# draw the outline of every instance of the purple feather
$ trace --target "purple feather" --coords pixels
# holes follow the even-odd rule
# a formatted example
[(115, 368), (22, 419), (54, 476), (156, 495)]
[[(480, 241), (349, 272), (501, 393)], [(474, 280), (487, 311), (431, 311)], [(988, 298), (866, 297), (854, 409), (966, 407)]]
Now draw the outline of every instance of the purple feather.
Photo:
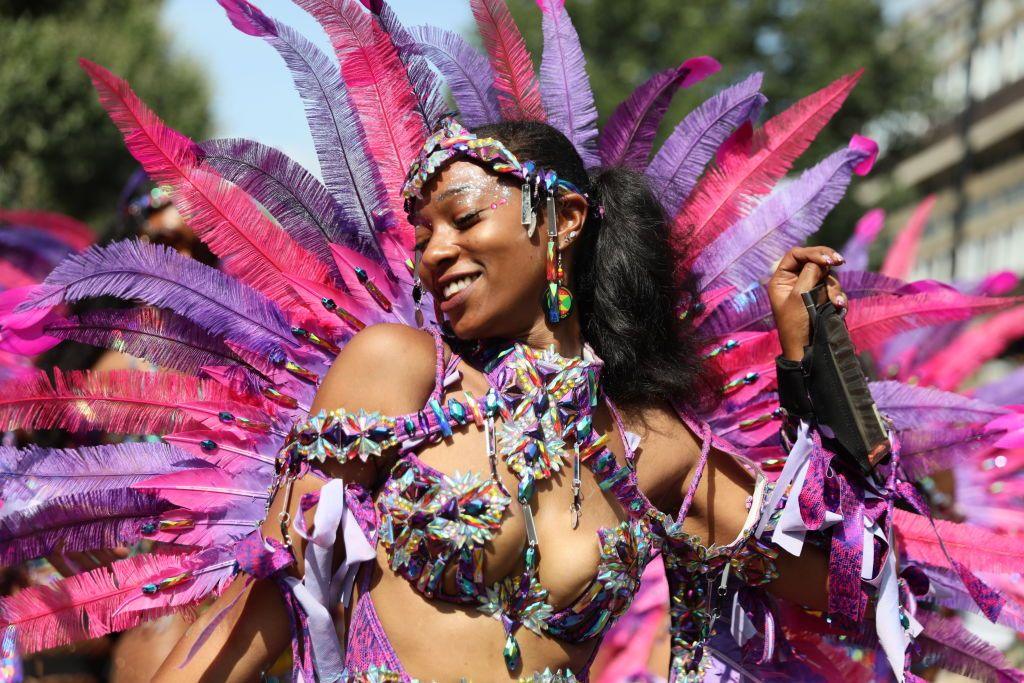
[(965, 629), (959, 619), (952, 617), (944, 617), (920, 610), (916, 616), (925, 628), (916, 640), (921, 656), (921, 664), (926, 667), (934, 666), (978, 680), (1003, 682), (1014, 682), (1024, 680), (1019, 672), (1013, 669), (1004, 656), (997, 648)]
[(457, 33), (433, 26), (417, 26), (409, 30), (422, 54), (442, 73), (459, 110), (459, 118), (464, 125), (470, 128), (502, 120), (494, 85), (495, 75), (487, 57), (473, 47)]
[(579, 153), (586, 168), (596, 167), (601, 163), (597, 149), (598, 115), (593, 94), (586, 71), (586, 63), (577, 33), (565, 8), (563, 0), (539, 0), (543, 16), (542, 24), (544, 40), (539, 84), (542, 101), (550, 124), (567, 136)]
[(350, 101), (337, 65), (325, 54), (309, 41), (291, 28), (267, 16), (245, 0), (218, 0), (234, 26), (244, 33), (265, 39), (281, 56), (292, 74), (293, 81), (302, 98), (325, 184), (342, 209), (346, 225), (360, 226), (359, 232), (372, 237), (376, 223), (374, 215), (383, 215), (387, 208), (385, 192), (369, 153), (365, 134)]
[(145, 307), (132, 309), (111, 309), (91, 311), (79, 316), (57, 321), (46, 327), (46, 333), (59, 338), (105, 348), (111, 348), (148, 361), (155, 365), (198, 376), (202, 366), (243, 366), (253, 381), (257, 373), (220, 340), (184, 317), (166, 310)]
[(668, 69), (655, 75), (639, 87), (615, 109), (601, 132), (598, 143), (602, 161), (606, 166), (622, 165), (642, 172), (647, 164), (655, 135), (676, 91), (693, 83), (718, 70), (721, 66), (708, 56), (688, 60), (678, 67)]
[(241, 139), (215, 139), (200, 144), (203, 153), (202, 162), (226, 179), (239, 186), (260, 203), (299, 244), (329, 267), (333, 275), (338, 275), (328, 244), (330, 242), (347, 245), (364, 253), (376, 253), (376, 245), (364, 231), (359, 231), (363, 221), (346, 224), (344, 212), (319, 180), (299, 164), (278, 150), (254, 141)]
[(699, 326), (700, 331), (714, 337), (718, 337), (732, 333), (747, 331), (765, 331), (774, 328), (771, 309), (766, 289), (759, 284), (720, 303)]
[(856, 299), (887, 294), (895, 295), (901, 293), (901, 289), (907, 284), (903, 281), (879, 273), (850, 269), (845, 267), (836, 271), (835, 274), (848, 298)]
[(154, 496), (129, 489), (123, 489), (97, 490), (47, 500), (46, 504), (13, 513), (0, 519), (0, 563), (6, 566), (51, 554), (56, 551), (69, 552), (124, 547), (141, 539), (143, 524), (157, 520), (160, 514), (172, 508), (171, 504)]
[(853, 234), (841, 250), (847, 268), (855, 270), (868, 270), (870, 249), (878, 234), (884, 226), (885, 212), (880, 209), (872, 209), (862, 216), (855, 227)]
[(669, 216), (675, 215), (688, 197), (707, 164), (730, 134), (743, 122), (756, 120), (767, 99), (758, 91), (762, 81), (762, 73), (755, 73), (746, 79), (716, 94), (684, 118), (658, 151), (646, 171)]
[(175, 471), (184, 466), (195, 467), (201, 462), (188, 453), (167, 444), (157, 443), (125, 443), (74, 449), (51, 449), (32, 446), (22, 450), (0, 447), (0, 499), (4, 500), (4, 512), (8, 514), (13, 504), (22, 510), (49, 499), (100, 490), (123, 489), (147, 478)]
[(965, 397), (959, 394), (926, 387), (914, 386), (894, 381), (881, 382), (869, 382), (870, 391), (877, 404), (879, 411), (891, 419), (898, 429), (911, 429), (939, 423), (965, 423), (988, 422), (1010, 411), (982, 401)]
[(0, 226), (0, 250), (3, 254), (3, 259), (23, 271), (41, 279), (64, 258), (73, 251), (68, 245), (50, 234), (34, 228), (22, 226)]
[(871, 151), (862, 148), (858, 139), (848, 147), (834, 153), (815, 166), (803, 172), (799, 178), (774, 193), (749, 215), (724, 232), (699, 255), (694, 265), (695, 272), (699, 273), (701, 291), (707, 291), (732, 285), (743, 288), (767, 275), (772, 265), (790, 249), (818, 230), (825, 217), (842, 198), (855, 170), (871, 157)]
[(127, 299), (137, 299), (154, 306), (168, 308), (191, 320), (211, 334), (224, 337), (262, 355), (278, 354), (282, 349), (297, 346), (280, 309), (266, 297), (231, 277), (165, 246), (129, 240), (91, 248), (84, 252), (73, 255), (59, 265), (21, 308), (51, 307), (61, 303), (107, 295)]
[(413, 92), (418, 102), (417, 108), (424, 120), (427, 130), (431, 130), (448, 109), (441, 90), (441, 82), (430, 66), (426, 58), (420, 54), (415, 39), (399, 20), (395, 12), (385, 0), (360, 0), (378, 19), (383, 30), (389, 35), (399, 57), (406, 69)]
[[(978, 605), (965, 589), (961, 578), (948, 569), (922, 565), (918, 568), (925, 573), (929, 581), (935, 602), (946, 608), (980, 614)], [(1005, 604), (999, 614), (996, 622), (1018, 631), (1024, 631), (1024, 610), (1015, 600), (1009, 599)]]
[(919, 479), (929, 475), (937, 470), (950, 469), (969, 460), (980, 451), (988, 448), (1005, 433), (997, 430), (985, 432), (982, 423), (964, 427), (945, 427), (939, 430), (926, 428), (900, 432), (900, 462), (910, 479)]
[(997, 405), (1008, 405), (1024, 403), (1024, 367), (1015, 370), (1003, 377), (979, 387), (974, 393), (975, 398)]

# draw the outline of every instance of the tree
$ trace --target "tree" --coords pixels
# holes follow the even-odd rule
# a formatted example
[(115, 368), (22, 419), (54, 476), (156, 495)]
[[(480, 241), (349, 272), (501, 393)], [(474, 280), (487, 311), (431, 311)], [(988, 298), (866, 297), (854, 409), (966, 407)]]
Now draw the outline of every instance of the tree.
[[(636, 2), (614, 2), (610, 0), (568, 0), (567, 6), (587, 56), (587, 66), (602, 121), (638, 85), (654, 73), (696, 55), (710, 55), (722, 62), (723, 71), (689, 90), (678, 93), (660, 132), (662, 140), (686, 113), (716, 91), (757, 70), (765, 73), (763, 92), (770, 99), (761, 121), (842, 75), (864, 66), (866, 72), (842, 109), (797, 164), (802, 169), (847, 142), (853, 133), (863, 132), (871, 121), (874, 132), (883, 131), (890, 151), (908, 142), (894, 123), (906, 115), (932, 109), (928, 36), (912, 35), (904, 27), (888, 25), (882, 12), (883, 0), (643, 0)], [(819, 239), (840, 245), (863, 208), (849, 195), (828, 219)], [(509, 0), (509, 5), (533, 53), (541, 55), (540, 12), (534, 0)]]
[(0, 0), (0, 206), (37, 208), (65, 212), (100, 228), (113, 215), (119, 192), (136, 165), (125, 148), (120, 136), (103, 111), (87, 78), (77, 63), (79, 56), (94, 60), (125, 76), (140, 94), (169, 124), (190, 135), (202, 138), (209, 128), (208, 90), (197, 66), (170, 54), (168, 38), (158, 26), (159, 2), (131, 0)]

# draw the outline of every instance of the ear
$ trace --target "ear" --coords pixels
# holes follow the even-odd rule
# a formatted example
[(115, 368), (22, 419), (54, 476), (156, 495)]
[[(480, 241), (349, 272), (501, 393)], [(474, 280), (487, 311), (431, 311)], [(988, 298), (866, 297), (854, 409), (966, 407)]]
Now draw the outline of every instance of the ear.
[(578, 193), (570, 193), (559, 196), (558, 201), (559, 224), (558, 235), (559, 249), (566, 249), (579, 238), (587, 217), (589, 208), (586, 199)]

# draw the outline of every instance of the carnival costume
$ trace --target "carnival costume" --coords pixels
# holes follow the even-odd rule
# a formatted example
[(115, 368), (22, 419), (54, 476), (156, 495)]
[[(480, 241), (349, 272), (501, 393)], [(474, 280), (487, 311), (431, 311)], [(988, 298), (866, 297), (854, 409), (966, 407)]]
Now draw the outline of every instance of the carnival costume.
[[(524, 628), (568, 642), (595, 642), (629, 606), (649, 559), (662, 553), (671, 589), (672, 678), (689, 681), (718, 676), (824, 678), (837, 666), (859, 667), (841, 646), (845, 637), (885, 653), (873, 661), (879, 677), (910, 678), (915, 653), (951, 667), (1014, 677), (997, 652), (973, 639), (940, 609), (973, 607), (991, 619), (1017, 627), (1021, 605), (988, 585), (989, 573), (1019, 573), (1024, 553), (1004, 535), (931, 519), (926, 501), (907, 474), (914, 459), (900, 452), (900, 441), (953, 424), (970, 429), (973, 439), (995, 441), (1019, 426), (1010, 410), (962, 396), (890, 382), (872, 386), (878, 409), (890, 420), (892, 452), (867, 475), (846, 461), (812, 411), (799, 423), (779, 410), (775, 368), (778, 341), (761, 281), (779, 257), (816, 230), (855, 174), (869, 171), (876, 147), (861, 137), (768, 195), (855, 85), (858, 73), (842, 78), (753, 130), (764, 101), (756, 74), (709, 99), (681, 122), (649, 163), (654, 135), (674, 91), (714, 73), (718, 63), (701, 57), (654, 76), (614, 112), (600, 133), (578, 39), (560, 0), (542, 1), (545, 46), (539, 77), (502, 0), (471, 0), (488, 56), (442, 28), (404, 29), (382, 0), (296, 0), (324, 26), (341, 68), (304, 38), (243, 0), (219, 0), (237, 29), (268, 42), (285, 60), (305, 105), (322, 172), (322, 182), (281, 152), (249, 140), (192, 141), (164, 125), (116, 75), (83, 61), (132, 154), (169, 193), (190, 226), (222, 260), (222, 273), (160, 247), (127, 240), (70, 258), (26, 296), (14, 315), (35, 316), (38, 326), (89, 324), (98, 339), (140, 356), (155, 356), (176, 373), (44, 374), (0, 392), (3, 426), (159, 434), (163, 441), (64, 451), (5, 450), (4, 499), (30, 498), (30, 508), (0, 519), (0, 555), (7, 564), (53, 552), (124, 546), (144, 537), (167, 544), (167, 551), (133, 558), (1, 601), (0, 614), (29, 651), (124, 628), (171, 611), (187, 611), (234, 580), (273, 579), (280, 585), (292, 620), (296, 680), (410, 680), (377, 618), (370, 591), (361, 591), (341, 641), (330, 616), (338, 601), (348, 604), (381, 543), (393, 570), (426, 596), (474, 607), (497, 618), (505, 629), (504, 658), (511, 673), (521, 668), (518, 632)], [(516, 344), (488, 343), (448, 356), (431, 296), (419, 285), (406, 213), (434, 173), (456, 158), (470, 160), (521, 185), (523, 230), (535, 231), (540, 211), (553, 217), (561, 194), (579, 189), (466, 127), (503, 120), (545, 120), (568, 137), (587, 166), (623, 165), (645, 172), (673, 223), (673, 234), (698, 248), (678, 272), (698, 274), (703, 300), (680, 300), (679, 309), (711, 341), (705, 357), (727, 376), (721, 404), (706, 414), (676, 409), (702, 445), (696, 473), (681, 509), (670, 515), (655, 508), (639, 489), (632, 460), (638, 441), (615, 419), (628, 449), (624, 464), (617, 461), (591, 422), (602, 393), (599, 357), (568, 358)], [(382, 321), (426, 328), (437, 342), (435, 387), (422, 410), (399, 416), (337, 410), (310, 415), (308, 407), (332, 359), (354, 334)], [(556, 611), (547, 601), (531, 511), (539, 479), (572, 476), (575, 492), (584, 467), (622, 506), (626, 520), (599, 533), (600, 561), (594, 580), (569, 607)], [(848, 272), (842, 279), (853, 302), (846, 322), (861, 349), (876, 348), (897, 332), (1001, 309), (1008, 301)], [(378, 492), (336, 478), (300, 501), (300, 511), (316, 508), (312, 534), (298, 515), (284, 530), (307, 538), (304, 579), (290, 576), (291, 550), (258, 532), (272, 497), (327, 459), (367, 461), (396, 450), (399, 458)], [(682, 526), (710, 453), (728, 453), (759, 476), (742, 533), (731, 544), (706, 547)], [(779, 552), (798, 553), (811, 542), (830, 556), (828, 619), (772, 598), (765, 590)], [(461, 429), (484, 429), (491, 474), (445, 475), (418, 459), (417, 449)], [(522, 570), (490, 586), (483, 580), (483, 547), (515, 505), (527, 521)], [(160, 315), (60, 320), (60, 304), (101, 294), (136, 299), (161, 309)], [(552, 325), (573, 312), (571, 284), (563, 278), (555, 236), (549, 232), (545, 310)], [(491, 387), (484, 396), (449, 392), (463, 362), (483, 369)], [(586, 680), (587, 671), (524, 672), (530, 680)], [(459, 109), (459, 120), (447, 116), (439, 77), (442, 73)], [(515, 473), (519, 486), (509, 492), (496, 474), (503, 466)], [(344, 542), (343, 566), (332, 572), (336, 536)], [(781, 426), (791, 445), (788, 457), (779, 447)], [(772, 486), (759, 470), (778, 473)]]

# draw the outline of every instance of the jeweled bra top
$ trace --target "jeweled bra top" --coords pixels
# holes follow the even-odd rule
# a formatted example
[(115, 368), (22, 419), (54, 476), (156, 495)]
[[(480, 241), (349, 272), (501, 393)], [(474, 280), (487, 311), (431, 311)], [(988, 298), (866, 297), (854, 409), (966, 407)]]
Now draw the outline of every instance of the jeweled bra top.
[[(520, 658), (516, 632), (521, 627), (570, 642), (582, 642), (601, 634), (628, 608), (656, 544), (647, 500), (638, 491), (631, 456), (622, 467), (593, 428), (592, 414), (600, 399), (599, 378), (601, 363), (589, 353), (586, 359), (562, 357), (553, 351), (538, 352), (521, 344), (509, 345), (480, 359), (492, 389), (479, 401), (469, 392), (445, 399), (443, 387), (457, 376), (458, 355), (445, 362), (441, 340), (437, 338), (439, 357), (437, 386), (423, 410), (393, 419), (376, 413), (324, 412), (295, 427), (284, 452), (305, 459), (366, 459), (398, 444), (401, 454), (377, 498), (378, 536), (389, 557), (390, 567), (426, 596), (476, 607), (500, 620), (507, 635), (503, 654), (510, 670), (518, 669)], [(539, 548), (531, 508), (537, 482), (564, 470), (570, 470), (577, 514), (581, 466), (593, 471), (602, 489), (612, 492), (626, 509), (629, 519), (598, 532), (600, 559), (594, 579), (567, 607), (556, 611), (549, 603), (538, 573)], [(474, 473), (447, 475), (420, 461), (415, 451), (420, 445), (452, 435), (453, 430), (474, 423), (485, 431), (490, 472), (486, 478)], [(494, 536), (512, 500), (523, 509), (527, 537), (522, 560), (523, 570), (489, 585), (484, 582), (484, 545)], [(514, 495), (507, 491), (498, 477), (499, 457), (520, 482)], [(446, 587), (445, 574), (455, 579)]]

